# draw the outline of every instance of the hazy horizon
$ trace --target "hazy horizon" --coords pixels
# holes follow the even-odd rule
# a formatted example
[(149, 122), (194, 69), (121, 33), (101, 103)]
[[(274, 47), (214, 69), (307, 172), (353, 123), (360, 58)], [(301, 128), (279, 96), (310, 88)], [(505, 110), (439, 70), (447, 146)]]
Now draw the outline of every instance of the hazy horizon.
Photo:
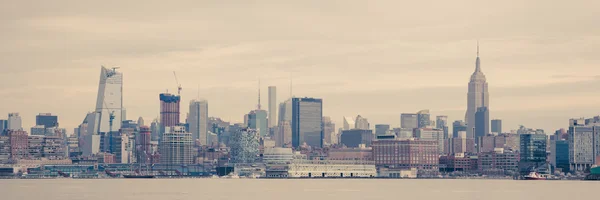
[(547, 2), (542, 0), (487, 2), (472, 0), (418, 2), (408, 1), (276, 1), (186, 1), (165, 3), (161, 1), (112, 1), (86, 2), (70, 0), (66, 1), (6, 1), (0, 9), (2, 32), (0, 90), (3, 100), (0, 106), (0, 119), (6, 119), (9, 112), (20, 112), (25, 131), (35, 124), (35, 114), (49, 112), (59, 116), (59, 124), (70, 132), (95, 108), (100, 66), (119, 66), (124, 75), (124, 104), (129, 119), (137, 120), (140, 115), (148, 123), (159, 114), (158, 93), (177, 90), (172, 71), (176, 71), (183, 88), (181, 106), (182, 122), (188, 110), (190, 100), (199, 97), (209, 101), (209, 115), (233, 122), (243, 122), (243, 115), (256, 108), (258, 80), (260, 76), (263, 109), (268, 108), (267, 86), (277, 86), (277, 104), (290, 96), (290, 74), (293, 74), (293, 96), (323, 98), (324, 116), (330, 116), (338, 128), (342, 126), (342, 117), (359, 115), (368, 118), (372, 128), (376, 124), (400, 125), (400, 114), (430, 109), (433, 121), (436, 115), (447, 115), (450, 124), (455, 120), (464, 120), (467, 101), (467, 83), (475, 68), (476, 42), (480, 43), (481, 66), (489, 84), (490, 102), (490, 119), (503, 119), (503, 130), (516, 129), (521, 124), (531, 128), (542, 128), (548, 132), (568, 127), (568, 119), (600, 115), (600, 87), (600, 34), (598, 1)]

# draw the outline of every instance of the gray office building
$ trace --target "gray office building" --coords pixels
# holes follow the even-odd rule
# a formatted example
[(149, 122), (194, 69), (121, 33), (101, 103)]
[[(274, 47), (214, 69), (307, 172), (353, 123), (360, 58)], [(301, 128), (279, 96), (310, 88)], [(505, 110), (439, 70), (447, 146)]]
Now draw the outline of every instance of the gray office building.
[(36, 116), (36, 125), (42, 125), (46, 128), (58, 127), (58, 117), (53, 115), (50, 113), (41, 113)]
[(371, 130), (352, 129), (354, 130), (346, 130), (342, 131), (340, 138), (341, 138), (340, 144), (342, 144), (350, 148), (355, 148), (359, 147), (360, 144), (364, 144), (368, 147), (371, 146), (372, 140), (373, 142), (374, 136), (372, 130)]
[(418, 115), (416, 114), (408, 113), (405, 113), (401, 114), (401, 128), (410, 128), (415, 129), (413, 128), (418, 128)]
[(444, 131), (444, 137), (446, 140), (449, 136), (448, 119), (448, 117), (446, 116), (437, 116), (436, 119), (436, 128)]
[(494, 133), (502, 133), (502, 120), (498, 119), (494, 119), (492, 120), (491, 121), (491, 132)]
[(465, 122), (461, 120), (458, 120), (453, 122), (453, 132), (452, 137), (454, 138), (458, 138), (459, 136), (459, 132), (464, 131), (466, 132), (467, 127)]
[(490, 128), (489, 122), (490, 124), (489, 117), (489, 111), (487, 107), (480, 107), (475, 114), (475, 136), (476, 138), (485, 136), (490, 133), (489, 132)]
[(292, 145), (295, 149), (305, 143), (312, 147), (322, 147), (324, 135), (323, 137), (322, 110), (323, 106), (322, 103), (322, 99), (312, 98), (292, 98), (292, 121), (291, 125), (292, 129)]
[(379, 136), (380, 135), (387, 135), (390, 129), (390, 125), (388, 124), (376, 124), (375, 127), (375, 134)]

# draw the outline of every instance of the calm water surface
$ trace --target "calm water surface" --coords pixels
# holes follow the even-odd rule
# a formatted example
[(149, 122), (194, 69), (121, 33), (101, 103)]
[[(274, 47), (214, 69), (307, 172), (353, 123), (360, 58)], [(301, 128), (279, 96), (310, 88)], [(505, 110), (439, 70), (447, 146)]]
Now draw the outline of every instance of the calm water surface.
[(0, 180), (0, 200), (140, 200), (236, 200), (241, 199), (250, 200), (254, 199), (259, 200), (275, 199), (280, 200), (303, 200), (326, 199), (330, 200), (403, 199), (468, 200), (472, 199), (497, 200), (530, 200), (534, 199), (553, 200), (583, 200), (600, 199), (600, 182), (566, 181), (525, 181), (503, 180), (384, 180), (380, 179), (362, 180), (270, 180), (230, 179), (155, 179), (147, 180), (117, 179), (83, 180), (55, 179), (57, 180)]

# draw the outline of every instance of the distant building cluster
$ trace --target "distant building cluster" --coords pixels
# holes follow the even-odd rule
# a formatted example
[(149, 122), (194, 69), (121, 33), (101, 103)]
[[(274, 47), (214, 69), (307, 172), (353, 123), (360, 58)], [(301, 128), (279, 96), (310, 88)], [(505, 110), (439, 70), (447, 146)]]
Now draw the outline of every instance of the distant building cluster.
[[(370, 177), (383, 174), (392, 177), (436, 176), (442, 174), (471, 174), (509, 176), (528, 173), (534, 171), (548, 173), (576, 173), (585, 171), (600, 163), (600, 117), (574, 119), (570, 120), (568, 129), (557, 130), (554, 134), (548, 134), (540, 129), (533, 129), (522, 126), (512, 131), (503, 131), (502, 119), (492, 119), (487, 82), (477, 54), (474, 71), (469, 80), (467, 95), (467, 108), (464, 119), (451, 121), (444, 115), (432, 116), (427, 108), (417, 112), (399, 113), (399, 124), (371, 124), (365, 116), (359, 115), (342, 118), (343, 124), (336, 126), (331, 117), (323, 116), (324, 100), (320, 98), (292, 96), (278, 103), (276, 86), (268, 86), (268, 110), (262, 110), (259, 89), (258, 104), (244, 115), (244, 123), (232, 123), (210, 115), (208, 100), (194, 99), (189, 102), (188, 111), (181, 111), (181, 94), (161, 93), (156, 100), (160, 105), (157, 119), (147, 121), (140, 117), (137, 121), (128, 120), (123, 102), (123, 74), (115, 68), (101, 68), (98, 92), (95, 106), (70, 135), (60, 125), (58, 116), (48, 113), (41, 113), (35, 117), (36, 125), (24, 130), (19, 113), (9, 113), (7, 119), (0, 120), (0, 164), (19, 164), (38, 165), (37, 171), (64, 169), (54, 165), (77, 163), (79, 168), (89, 163), (98, 172), (98, 164), (105, 164), (107, 175), (114, 176), (110, 170), (124, 171), (132, 164), (158, 168), (152, 169), (166, 175), (199, 174), (212, 172), (229, 174), (234, 167), (237, 173), (250, 174), (260, 172), (267, 177)], [(90, 169), (70, 169), (89, 173)], [(187, 112), (185, 119), (179, 119), (183, 112)]]

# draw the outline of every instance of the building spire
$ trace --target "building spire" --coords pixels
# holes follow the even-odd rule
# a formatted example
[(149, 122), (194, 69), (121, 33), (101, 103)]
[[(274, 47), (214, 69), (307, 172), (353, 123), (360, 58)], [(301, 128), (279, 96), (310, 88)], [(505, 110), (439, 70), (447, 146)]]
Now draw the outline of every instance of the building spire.
[(479, 42), (477, 39), (477, 57), (479, 57)]

